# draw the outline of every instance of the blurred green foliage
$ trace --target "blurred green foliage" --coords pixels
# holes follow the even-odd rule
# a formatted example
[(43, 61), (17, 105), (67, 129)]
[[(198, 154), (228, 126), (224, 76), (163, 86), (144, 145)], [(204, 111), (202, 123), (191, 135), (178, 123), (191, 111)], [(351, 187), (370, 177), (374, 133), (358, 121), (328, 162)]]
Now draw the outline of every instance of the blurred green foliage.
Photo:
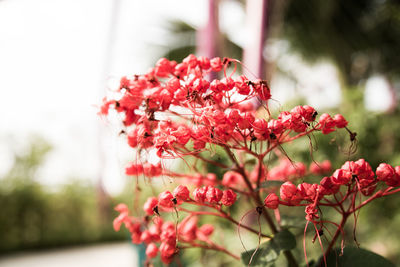
[(81, 180), (74, 180), (53, 191), (36, 181), (37, 171), (42, 164), (47, 153), (52, 149), (46, 142), (40, 139), (35, 139), (25, 153), (15, 156), (14, 164), (10, 170), (0, 181), (0, 254), (16, 250), (29, 249), (35, 249), (103, 241), (119, 240), (127, 238), (125, 232), (115, 232), (112, 227), (112, 220), (116, 214), (112, 209), (115, 203), (111, 198), (103, 196), (103, 210), (99, 204), (99, 190), (94, 186)]
[(318, 60), (322, 58), (328, 58), (337, 65), (345, 84), (356, 85), (361, 80), (365, 79), (376, 73), (383, 73), (389, 77), (400, 77), (400, 57), (397, 51), (400, 44), (400, 5), (398, 0), (351, 0), (327, 0), (323, 1), (313, 0), (298, 0), (289, 2), (284, 17), (284, 28), (283, 32), (284, 38), (289, 40), (293, 49), (299, 52), (308, 60)]

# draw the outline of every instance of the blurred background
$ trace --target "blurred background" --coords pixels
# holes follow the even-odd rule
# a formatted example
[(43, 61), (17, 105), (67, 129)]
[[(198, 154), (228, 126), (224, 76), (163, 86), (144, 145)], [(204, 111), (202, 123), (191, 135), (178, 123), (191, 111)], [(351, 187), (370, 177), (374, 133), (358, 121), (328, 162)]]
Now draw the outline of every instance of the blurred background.
[[(270, 81), (274, 101), (269, 104), (276, 109), (290, 108), (298, 104), (310, 104), (320, 112), (340, 112), (347, 118), (353, 131), (357, 132), (358, 149), (351, 159), (362, 157), (369, 161), (374, 169), (382, 162), (400, 165), (400, 111), (399, 107), (400, 81), (400, 3), (395, 0), (247, 0), (188, 0), (184, 1), (138, 0), (0, 0), (0, 262), (0, 266), (71, 266), (89, 266), (97, 259), (97, 266), (136, 266), (141, 254), (129, 242), (127, 232), (113, 232), (114, 205), (120, 202), (132, 202), (133, 181), (123, 175), (124, 166), (132, 155), (113, 123), (97, 117), (97, 108), (103, 96), (115, 87), (121, 76), (143, 73), (162, 56), (179, 61), (189, 54), (238, 58), (247, 67), (242, 70), (251, 80), (260, 77)], [(394, 196), (376, 201), (361, 212), (358, 231), (362, 245), (400, 264), (400, 233), (395, 230), (400, 224), (399, 200)], [(347, 136), (316, 136), (318, 151), (313, 154), (317, 160), (329, 158), (336, 169), (350, 156), (345, 153)], [(296, 144), (291, 149), (292, 157), (311, 162), (308, 144)]]

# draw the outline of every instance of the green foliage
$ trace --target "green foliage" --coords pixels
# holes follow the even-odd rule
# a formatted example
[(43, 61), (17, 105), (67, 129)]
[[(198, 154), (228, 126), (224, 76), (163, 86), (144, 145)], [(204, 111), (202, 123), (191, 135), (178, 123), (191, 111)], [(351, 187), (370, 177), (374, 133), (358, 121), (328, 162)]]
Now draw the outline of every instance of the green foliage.
[[(363, 266), (376, 267), (394, 267), (395, 265), (383, 257), (370, 251), (361, 248), (353, 247), (345, 247), (343, 253), (344, 254), (340, 256), (341, 251), (338, 249), (333, 250), (326, 258), (327, 264), (328, 267), (342, 266), (365, 267)], [(317, 267), (319, 266), (323, 266), (323, 258), (320, 258), (318, 262), (313, 266)]]
[(254, 249), (246, 251), (241, 254), (241, 258), (244, 265), (257, 266), (269, 266), (275, 262), (278, 258), (281, 251), (287, 251), (296, 248), (296, 240), (294, 235), (288, 230), (284, 229), (276, 234), (273, 238), (268, 241), (261, 244), (259, 248)]
[(15, 156), (14, 165), (6, 176), (0, 180), (0, 254), (15, 250), (30, 249), (79, 244), (100, 241), (124, 239), (125, 233), (116, 233), (112, 228), (112, 219), (116, 215), (112, 210), (112, 200), (107, 197), (104, 201), (109, 208), (102, 211), (98, 204), (99, 193), (93, 185), (84, 183), (76, 180), (69, 183), (54, 191), (50, 190), (36, 181), (36, 172), (45, 159), (46, 153), (50, 151), (50, 146), (41, 140), (35, 139), (29, 149), (23, 154)]

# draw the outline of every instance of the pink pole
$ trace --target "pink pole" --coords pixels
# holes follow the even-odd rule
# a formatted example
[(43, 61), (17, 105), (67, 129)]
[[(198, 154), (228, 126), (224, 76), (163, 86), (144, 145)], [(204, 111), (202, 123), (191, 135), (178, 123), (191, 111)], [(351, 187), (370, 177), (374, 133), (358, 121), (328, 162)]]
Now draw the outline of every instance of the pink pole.
[(267, 14), (268, 0), (251, 0), (246, 2), (247, 31), (247, 43), (244, 50), (243, 61), (246, 68), (244, 68), (244, 74), (250, 79), (258, 78), (265, 79), (266, 75), (263, 55), (264, 45), (266, 37)]

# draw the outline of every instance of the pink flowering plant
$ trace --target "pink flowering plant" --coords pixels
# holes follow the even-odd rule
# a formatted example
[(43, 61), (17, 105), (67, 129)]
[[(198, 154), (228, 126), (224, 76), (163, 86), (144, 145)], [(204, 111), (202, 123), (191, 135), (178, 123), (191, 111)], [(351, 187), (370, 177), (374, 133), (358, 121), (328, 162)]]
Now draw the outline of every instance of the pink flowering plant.
[[(308, 166), (301, 162), (294, 162), (290, 157), (290, 144), (300, 138), (310, 143), (310, 135), (320, 132), (325, 136), (339, 130), (347, 133), (353, 146), (357, 135), (348, 128), (348, 123), (342, 115), (319, 114), (312, 106), (297, 106), (274, 117), (268, 106), (271, 95), (267, 82), (263, 80), (250, 80), (247, 76), (235, 74), (239, 60), (227, 58), (209, 58), (190, 55), (180, 63), (162, 58), (145, 74), (122, 78), (115, 99), (104, 99), (99, 114), (108, 115), (110, 109), (122, 114), (127, 143), (139, 156), (124, 169), (128, 176), (144, 177), (144, 183), (148, 185), (154, 179), (168, 177), (176, 181), (174, 189), (164, 183), (164, 190), (157, 196), (150, 196), (143, 205), (143, 211), (133, 214), (124, 203), (115, 208), (120, 214), (114, 221), (114, 227), (117, 232), (123, 224), (129, 231), (134, 244), (145, 244), (147, 257), (146, 264), (150, 266), (157, 256), (167, 265), (179, 259), (179, 255), (189, 248), (198, 248), (217, 251), (250, 266), (268, 266), (275, 263), (280, 255), (285, 258), (288, 266), (310, 265), (321, 266), (334, 266), (341, 261), (356, 266), (358, 262), (351, 263), (359, 254), (358, 261), (369, 257), (369, 263), (376, 261), (381, 266), (392, 266), (387, 260), (371, 252), (345, 245), (345, 225), (351, 218), (354, 223), (354, 244), (358, 245), (356, 238), (357, 214), (361, 208), (376, 199), (397, 193), (400, 185), (400, 166), (394, 167), (383, 163), (374, 171), (366, 160), (347, 161), (338, 169), (332, 170), (330, 161), (313, 162)], [(232, 224), (237, 230), (237, 240), (243, 244), (243, 251), (232, 251), (220, 240), (213, 239), (213, 233), (219, 231), (217, 225), (205, 223), (211, 215)], [(297, 237), (282, 222), (281, 212), (299, 208), (304, 210), (305, 229)], [(307, 259), (307, 246), (313, 243), (320, 247), (320, 258), (316, 261)], [(166, 167), (165, 159), (180, 159), (188, 166), (179, 170)], [(253, 235), (259, 240), (248, 250), (241, 241), (243, 235)], [(154, 151), (160, 161), (155, 164), (143, 160), (143, 152)], [(231, 212), (235, 206), (251, 206), (242, 215)], [(218, 150), (226, 155), (226, 161), (217, 160), (212, 155)], [(205, 166), (213, 165), (223, 175), (207, 172)], [(315, 183), (307, 182), (308, 177), (314, 177)], [(246, 216), (253, 216), (254, 220), (242, 220)], [(219, 75), (221, 79), (208, 80)], [(327, 208), (334, 212), (324, 213)], [(331, 219), (325, 215), (335, 214)]]

